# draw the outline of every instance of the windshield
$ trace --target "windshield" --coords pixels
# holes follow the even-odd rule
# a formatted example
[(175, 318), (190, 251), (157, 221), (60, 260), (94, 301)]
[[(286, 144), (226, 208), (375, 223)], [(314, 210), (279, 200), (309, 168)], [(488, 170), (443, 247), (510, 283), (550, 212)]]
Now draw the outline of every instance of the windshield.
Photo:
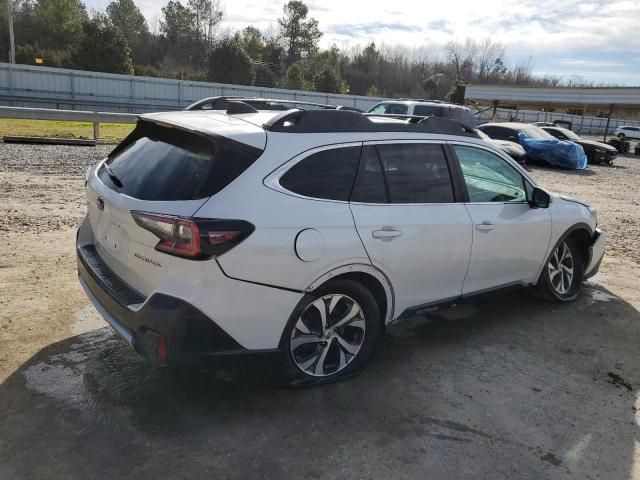
[(490, 141), (491, 139), (487, 134), (480, 130), (476, 129), (476, 133), (478, 134), (480, 138), (484, 140), (488, 140)]
[(547, 132), (538, 127), (532, 125), (521, 129), (520, 133), (524, 134), (527, 138), (539, 140), (547, 140), (552, 139), (557, 140), (556, 138)]
[(368, 113), (391, 114), (402, 115), (406, 115), (408, 111), (408, 106), (404, 104), (400, 103), (383, 102), (376, 105), (370, 109)]
[(565, 136), (571, 140), (574, 140), (578, 141), (582, 139), (574, 132), (570, 130), (566, 129), (559, 129), (559, 131), (565, 135)]

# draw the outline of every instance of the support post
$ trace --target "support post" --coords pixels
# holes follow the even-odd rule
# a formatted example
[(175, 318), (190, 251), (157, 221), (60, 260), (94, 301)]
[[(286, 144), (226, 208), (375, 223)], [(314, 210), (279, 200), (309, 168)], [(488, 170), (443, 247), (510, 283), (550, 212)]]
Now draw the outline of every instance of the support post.
[(93, 131), (94, 139), (97, 143), (99, 141), (100, 133), (100, 129), (99, 122), (95, 121), (94, 123), (93, 121)]
[(495, 118), (497, 111), (499, 101), (498, 103), (497, 99), (494, 103), (492, 115), (491, 121), (493, 122), (495, 119)]
[(13, 13), (13, 0), (7, 0), (7, 11), (9, 27), (10, 47), (10, 64), (16, 64), (15, 55), (15, 43), (14, 36)]
[(611, 117), (614, 105), (612, 104), (611, 104), (608, 111), (607, 118), (606, 126), (604, 132), (603, 142), (606, 142)]

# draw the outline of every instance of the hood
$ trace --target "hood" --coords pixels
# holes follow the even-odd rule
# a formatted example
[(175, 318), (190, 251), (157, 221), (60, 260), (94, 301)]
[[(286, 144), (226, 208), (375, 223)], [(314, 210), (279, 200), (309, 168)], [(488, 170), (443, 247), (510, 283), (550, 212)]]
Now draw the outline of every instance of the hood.
[(609, 151), (613, 151), (617, 152), (617, 149), (614, 147), (605, 143), (589, 140), (588, 140), (583, 139), (578, 142), (575, 142), (584, 146), (586, 145), (598, 148)]
[(583, 200), (572, 197), (562, 194), (553, 193), (554, 196), (561, 199), (566, 201), (580, 204), (588, 208), (591, 208), (591, 205)]

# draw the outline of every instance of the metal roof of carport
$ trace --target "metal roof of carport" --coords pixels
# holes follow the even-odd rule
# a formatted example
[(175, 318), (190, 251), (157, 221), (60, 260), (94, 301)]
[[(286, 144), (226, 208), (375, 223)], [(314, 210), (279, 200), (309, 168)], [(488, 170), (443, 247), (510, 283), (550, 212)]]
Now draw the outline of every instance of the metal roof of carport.
[(584, 88), (562, 87), (521, 87), (501, 85), (465, 85), (465, 103), (473, 104), (490, 105), (513, 106), (545, 107), (549, 106), (558, 107), (566, 107), (603, 106), (628, 109), (640, 109), (640, 87), (604, 87)]

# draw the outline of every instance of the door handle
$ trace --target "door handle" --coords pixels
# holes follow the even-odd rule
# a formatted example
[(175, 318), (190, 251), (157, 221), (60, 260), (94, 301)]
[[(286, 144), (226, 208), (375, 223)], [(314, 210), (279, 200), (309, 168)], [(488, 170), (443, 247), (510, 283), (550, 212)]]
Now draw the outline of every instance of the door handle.
[(401, 236), (402, 234), (403, 233), (399, 230), (391, 229), (384, 229), (380, 230), (374, 230), (372, 233), (372, 237), (378, 239), (390, 239)]
[(487, 221), (485, 221), (480, 224), (476, 224), (476, 230), (484, 232), (488, 232), (494, 230), (495, 226), (491, 223)]

